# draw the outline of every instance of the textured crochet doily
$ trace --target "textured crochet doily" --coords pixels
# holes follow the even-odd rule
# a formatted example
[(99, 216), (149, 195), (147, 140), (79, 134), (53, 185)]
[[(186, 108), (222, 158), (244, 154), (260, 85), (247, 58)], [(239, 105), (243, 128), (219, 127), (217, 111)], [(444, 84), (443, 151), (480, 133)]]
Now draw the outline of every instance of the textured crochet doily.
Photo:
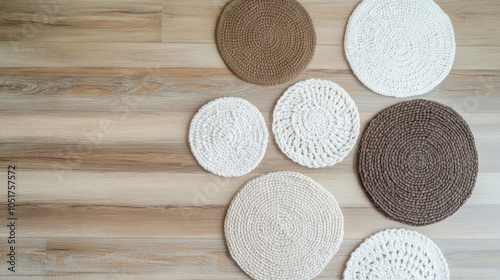
[(473, 136), (465, 120), (451, 108), (433, 101), (423, 100), (413, 100), (398, 103), (380, 112), (369, 124), (362, 135), (358, 154), (357, 167), (362, 186), (376, 207), (389, 218), (414, 226), (428, 225), (442, 220), (456, 212), (472, 194), (478, 172), (478, 157)]
[(450, 279), (448, 265), (445, 258), (438, 247), (428, 238), (414, 231), (399, 229), (389, 229), (380, 232), (365, 240), (351, 255), (344, 272), (344, 280), (445, 280)]
[(310, 79), (297, 83), (288, 89), (278, 101), (273, 114), (273, 131), (278, 145), (284, 154), (297, 163), (312, 168), (331, 166), (341, 161), (351, 150), (355, 144), (359, 133), (359, 116), (357, 108), (354, 102), (346, 91), (338, 85), (330, 81), (317, 79)]
[(236, 177), (248, 173), (256, 167), (263, 158), (267, 146), (268, 136), (267, 128), (263, 117), (259, 110), (249, 102), (241, 98), (227, 97), (223, 97), (212, 101), (203, 106), (192, 119), (189, 132), (189, 141), (192, 153), (202, 167), (211, 172), (218, 175), (228, 177)]
[(314, 27), (311, 18), (305, 9), (296, 0), (232, 0), (224, 9), (219, 18), (216, 33), (216, 41), (219, 52), (226, 65), (234, 74), (243, 80), (251, 83), (265, 85), (281, 84), (294, 78), (304, 70), (312, 59), (315, 50), (316, 38)]
[(397, 97), (405, 97), (423, 94), (431, 90), (447, 76), (453, 64), (455, 53), (455, 41), (453, 27), (449, 18), (433, 0), (363, 0), (352, 13), (347, 25), (344, 44), (346, 56), (354, 73), (365, 86), (382, 95)]
[(297, 280), (312, 279), (320, 273), (338, 250), (343, 238), (343, 217), (339, 207), (332, 194), (310, 178), (299, 173), (293, 172), (274, 172), (256, 178), (248, 182), (234, 197), (228, 210), (224, 226), (226, 240), (231, 256), (243, 270), (251, 277), (255, 279), (293, 279)]

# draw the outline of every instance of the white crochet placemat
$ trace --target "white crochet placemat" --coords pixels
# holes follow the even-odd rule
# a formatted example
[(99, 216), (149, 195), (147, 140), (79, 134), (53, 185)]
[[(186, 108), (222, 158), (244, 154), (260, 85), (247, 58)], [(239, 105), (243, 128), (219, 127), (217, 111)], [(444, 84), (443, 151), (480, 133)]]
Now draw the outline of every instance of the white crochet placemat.
[(254, 279), (294, 279), (301, 280), (314, 278), (323, 270), (337, 251), (343, 239), (343, 217), (340, 209), (332, 194), (310, 178), (299, 173), (293, 172), (274, 172), (256, 178), (248, 182), (234, 197), (228, 210), (224, 226), (226, 241), (231, 255), (244, 272)]
[(241, 176), (250, 172), (258, 165), (264, 156), (268, 140), (268, 133), (266, 124), (262, 115), (256, 107), (244, 99), (231, 97), (223, 97), (212, 101), (203, 106), (192, 119), (189, 131), (189, 141), (192, 153), (202, 167), (215, 174), (226, 177), (234, 177)]
[(298, 164), (312, 168), (331, 166), (341, 161), (351, 150), (355, 144), (359, 133), (359, 116), (357, 108), (354, 102), (346, 91), (338, 85), (330, 81), (318, 79), (309, 79), (295, 84), (288, 89), (278, 101), (273, 114), (273, 125), (272, 129), (278, 145), (283, 153)]
[(445, 258), (438, 247), (428, 238), (414, 231), (402, 229), (389, 229), (377, 233), (364, 241), (351, 255), (344, 272), (344, 280), (401, 280), (405, 279), (426, 280), (443, 280), (450, 279), (448, 265)]
[(346, 56), (354, 73), (364, 85), (378, 94), (395, 97), (405, 97), (423, 94), (428, 92), (441, 82), (449, 73), (453, 63), (455, 54), (455, 39), (452, 24), (449, 18), (433, 0), (363, 0), (356, 8), (350, 17), (347, 25), (344, 44)]

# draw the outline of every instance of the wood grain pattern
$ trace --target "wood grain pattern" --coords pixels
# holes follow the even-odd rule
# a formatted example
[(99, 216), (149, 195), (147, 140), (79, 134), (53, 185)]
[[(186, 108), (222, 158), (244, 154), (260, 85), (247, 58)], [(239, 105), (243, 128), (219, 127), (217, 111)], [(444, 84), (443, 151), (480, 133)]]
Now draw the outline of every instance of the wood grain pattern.
[[(340, 250), (318, 279), (340, 279), (349, 255), (364, 239), (377, 231), (392, 227), (413, 229), (433, 239), (443, 251), (450, 266), (452, 279), (497, 279), (500, 272), (500, 167), (500, 16), (500, 3), (495, 0), (440, 0), (436, 1), (450, 17), (455, 29), (457, 48), (456, 60), (449, 76), (431, 92), (420, 97), (440, 102), (457, 110), (469, 124), (476, 140), (480, 162), (478, 181), (472, 196), (456, 214), (439, 223), (421, 228), (408, 227), (388, 219), (375, 210), (360, 187), (354, 167), (355, 150), (333, 168), (309, 169), (295, 164), (279, 151), (272, 135), (263, 161), (253, 172), (239, 178), (222, 178), (207, 172), (197, 164), (189, 149), (187, 134), (190, 120), (202, 105), (217, 97), (232, 96), (245, 98), (259, 107), (270, 130), (273, 108), (284, 90), (297, 81), (312, 77), (332, 80), (347, 90), (359, 107), (362, 129), (377, 112), (402, 100), (380, 96), (367, 89), (353, 75), (343, 54), (343, 35), (347, 19), (359, 0), (300, 0), (313, 18), (318, 38), (317, 51), (308, 69), (293, 81), (277, 86), (261, 86), (245, 83), (231, 74), (218, 55), (214, 42), (214, 30), (218, 14), (228, 0), (131, 0), (87, 1), (65, 0), (44, 1), (26, 0), (12, 1), (0, 0), (0, 171), (0, 182), (6, 182), (6, 168), (10, 163), (18, 166), (18, 273), (9, 273), (3, 260), (0, 269), (0, 279), (71, 279), (248, 279), (229, 256), (223, 237), (223, 222), (227, 207), (234, 195), (248, 180), (271, 171), (287, 170), (298, 171), (316, 180), (337, 198), (345, 218), (345, 240)], [(5, 189), (0, 189), (0, 220), (5, 221), (7, 210)], [(0, 228), (0, 255), (7, 255), (7, 228)]]
[[(174, 0), (164, 0), (163, 19), (163, 42), (185, 42), (214, 42), (214, 32), (218, 15), (226, 3), (226, 0), (185, 0), (181, 2)], [(437, 2), (450, 18), (454, 26), (457, 44), (467, 46), (500, 46), (500, 28), (497, 24), (500, 8), (496, 0), (481, 0), (477, 1), (459, 0), (438, 0)], [(357, 1), (331, 0), (304, 0), (300, 2), (312, 17), (316, 32), (318, 44), (343, 44), (343, 37), (348, 18), (358, 3)]]
[[(65, 279), (72, 278), (87, 279), (150, 279), (165, 279), (168, 274), (173, 279), (186, 279), (186, 271), (190, 272), (189, 279), (243, 279), (247, 278), (231, 258), (228, 253), (223, 239), (146, 239), (142, 238), (128, 239), (96, 239), (66, 238), (62, 239), (22, 238), (23, 243), (29, 245), (23, 249), (23, 262), (29, 262), (31, 267), (22, 267), (20, 279)], [(500, 247), (500, 242), (496, 240), (451, 240), (434, 239), (447, 259), (451, 270), (458, 274), (452, 279), (492, 279), (482, 273), (487, 270), (490, 274), (500, 273), (498, 265), (500, 261), (500, 253), (494, 249)], [(363, 239), (353, 239), (344, 241), (334, 259), (316, 279), (339, 279), (351, 252), (361, 243)], [(44, 267), (45, 273), (31, 269)]]
[[(207, 205), (184, 207), (178, 207), (171, 205), (157, 205), (148, 207), (121, 205), (116, 206), (98, 205), (85, 205), (45, 204), (39, 203), (35, 205), (25, 204), (18, 209), (18, 215), (22, 217), (22, 228), (18, 237), (49, 237), (124, 238), (223, 238), (223, 223), (227, 209), (227, 205), (221, 206)], [(500, 210), (500, 205), (484, 205), (478, 206), (472, 205), (462, 207), (457, 213), (442, 222), (421, 228), (404, 226), (406, 228), (416, 230), (432, 239), (500, 239), (500, 218), (497, 214)], [(356, 238), (361, 239), (387, 228), (402, 227), (400, 223), (387, 219), (379, 212), (367, 204), (365, 207), (343, 207), (342, 212), (345, 219), (345, 231), (346, 239)], [(485, 223), (477, 219), (478, 215), (488, 219), (489, 223)], [(210, 200), (208, 195), (204, 193), (196, 198)], [(0, 211), (7, 212), (6, 207), (0, 207)]]
[[(215, 43), (101, 43), (29, 42), (13, 41), (11, 42), (0, 42), (0, 50), (3, 54), (0, 58), (0, 67), (85, 67), (100, 68), (113, 67), (170, 68), (226, 68), (217, 51)], [(457, 46), (453, 70), (495, 70), (500, 69), (500, 46)], [(348, 63), (345, 59), (342, 45), (317, 45), (314, 56), (308, 68), (318, 70), (324, 69), (349, 70)]]
[(46, 41), (58, 42), (62, 41), (69, 42), (161, 42), (162, 30), (162, 0), (127, 0), (113, 1), (91, 0), (82, 1), (73, 0), (42, 1), (38, 0), (24, 0), (20, 1), (0, 1), (0, 23), (2, 27), (0, 31), (0, 41)]

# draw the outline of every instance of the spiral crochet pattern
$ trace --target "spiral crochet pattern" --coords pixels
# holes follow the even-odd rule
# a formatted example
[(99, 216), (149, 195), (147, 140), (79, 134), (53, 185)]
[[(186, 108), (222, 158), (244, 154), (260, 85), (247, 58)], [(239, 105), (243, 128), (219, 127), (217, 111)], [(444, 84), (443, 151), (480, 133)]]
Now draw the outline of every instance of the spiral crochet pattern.
[(455, 41), (453, 27), (449, 18), (433, 0), (363, 0), (352, 13), (347, 25), (344, 44), (346, 56), (354, 73), (364, 85), (378, 94), (395, 97), (405, 97), (419, 95), (429, 92), (447, 76), (453, 64), (455, 53)]
[(288, 89), (278, 101), (273, 114), (273, 131), (278, 145), (283, 153), (298, 164), (312, 168), (331, 166), (341, 161), (351, 150), (355, 144), (359, 133), (359, 116), (357, 108), (354, 102), (346, 91), (338, 85), (330, 81), (315, 79), (310, 79), (297, 83)]
[(450, 279), (448, 265), (445, 258), (438, 247), (428, 238), (414, 231), (399, 229), (390, 229), (380, 232), (365, 240), (351, 255), (344, 272), (344, 280), (401, 280), (405, 279), (426, 280), (445, 280)]
[(294, 78), (304, 70), (312, 59), (315, 50), (316, 38), (314, 27), (311, 18), (305, 9), (296, 0), (232, 0), (224, 9), (219, 18), (216, 33), (216, 41), (219, 52), (226, 65), (236, 76), (245, 81), (256, 84), (265, 85), (281, 84)]
[(248, 173), (257, 166), (264, 156), (267, 145), (268, 137), (268, 131), (263, 117), (259, 110), (249, 102), (241, 98), (227, 97), (223, 97), (212, 101), (203, 106), (192, 119), (189, 132), (189, 140), (192, 152), (195, 157), (201, 166), (207, 170), (215, 174), (226, 177), (234, 177), (241, 176)]
[(357, 163), (357, 167), (362, 186), (376, 207), (389, 218), (414, 226), (423, 226), (440, 221), (456, 212), (472, 194), (478, 172), (478, 157), (473, 136), (465, 120), (452, 109), (437, 102), (425, 100), (413, 100), (398, 103), (382, 111), (371, 121), (361, 137)]
[(339, 207), (332, 194), (310, 178), (299, 173), (293, 172), (275, 172), (261, 176), (250, 181), (235, 195), (228, 210), (224, 226), (226, 240), (231, 256), (243, 270), (253, 279), (296, 280), (312, 279), (320, 273), (338, 250), (343, 239), (343, 217)]

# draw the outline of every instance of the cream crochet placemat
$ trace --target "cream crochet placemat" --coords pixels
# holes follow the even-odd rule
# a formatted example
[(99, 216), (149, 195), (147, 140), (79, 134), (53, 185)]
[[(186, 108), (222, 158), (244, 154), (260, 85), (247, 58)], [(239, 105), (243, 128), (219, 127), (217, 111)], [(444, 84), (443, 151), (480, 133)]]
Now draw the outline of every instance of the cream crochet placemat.
[(255, 279), (298, 279), (311, 279), (318, 275), (330, 261), (339, 248), (343, 238), (343, 217), (339, 207), (332, 194), (310, 178), (299, 173), (293, 172), (275, 172), (261, 176), (250, 181), (235, 195), (228, 210), (224, 227), (226, 240), (231, 256), (243, 270), (251, 277)]
[(268, 131), (263, 117), (259, 110), (249, 102), (241, 98), (227, 97), (223, 97), (212, 101), (203, 106), (192, 119), (189, 131), (189, 141), (192, 153), (202, 167), (215, 174), (226, 177), (234, 177), (241, 176), (248, 173), (258, 165), (264, 156), (268, 140)]
[(278, 101), (273, 114), (273, 131), (276, 141), (282, 152), (298, 164), (312, 168), (331, 166), (341, 161), (351, 150), (355, 144), (359, 133), (359, 116), (357, 108), (354, 102), (346, 91), (338, 85), (330, 81), (318, 79), (310, 79), (297, 83), (288, 89)]
[(406, 279), (423, 280), (443, 280), (450, 279), (448, 265), (445, 258), (438, 247), (428, 238), (414, 231), (402, 229), (390, 229), (380, 232), (365, 240), (351, 255), (344, 272), (344, 280), (402, 280)]
[(395, 97), (405, 97), (419, 95), (429, 92), (447, 76), (453, 64), (455, 53), (455, 41), (453, 27), (449, 18), (433, 0), (363, 0), (356, 8), (350, 17), (347, 25), (344, 44), (346, 56), (354, 73), (364, 85), (378, 94)]

